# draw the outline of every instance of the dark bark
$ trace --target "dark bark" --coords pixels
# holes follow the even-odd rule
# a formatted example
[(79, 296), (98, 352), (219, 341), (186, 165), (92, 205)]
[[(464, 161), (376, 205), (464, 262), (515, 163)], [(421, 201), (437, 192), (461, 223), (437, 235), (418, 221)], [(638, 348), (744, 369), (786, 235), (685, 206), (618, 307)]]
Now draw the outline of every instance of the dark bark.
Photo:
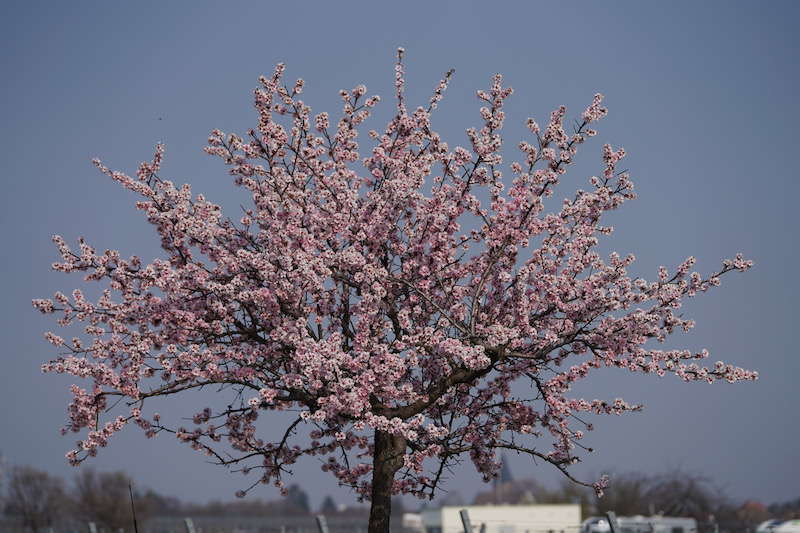
[(373, 472), (372, 481), (371, 504), (368, 529), (368, 533), (389, 533), (390, 527), (392, 486), (396, 472), (402, 467), (406, 443), (405, 438), (376, 430), (374, 442)]

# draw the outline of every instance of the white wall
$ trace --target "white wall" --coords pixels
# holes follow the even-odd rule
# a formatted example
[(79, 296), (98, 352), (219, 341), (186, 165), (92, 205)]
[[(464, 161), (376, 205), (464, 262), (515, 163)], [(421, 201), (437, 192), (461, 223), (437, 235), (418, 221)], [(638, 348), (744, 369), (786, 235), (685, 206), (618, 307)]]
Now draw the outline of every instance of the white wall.
[(580, 525), (580, 506), (576, 504), (532, 504), (526, 505), (449, 506), (439, 509), (429, 510), (422, 513), (423, 524), (427, 533), (461, 533), (463, 529), (459, 513), (462, 508), (467, 510), (475, 533), (479, 533), (481, 524), (486, 524), (486, 533), (579, 533)]

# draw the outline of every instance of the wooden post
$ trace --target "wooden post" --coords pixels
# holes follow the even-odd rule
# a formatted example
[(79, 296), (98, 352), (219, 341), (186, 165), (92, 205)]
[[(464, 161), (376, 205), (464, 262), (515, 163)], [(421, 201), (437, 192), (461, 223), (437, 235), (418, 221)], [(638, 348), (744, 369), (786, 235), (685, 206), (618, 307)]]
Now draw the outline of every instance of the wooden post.
[(195, 528), (193, 522), (193, 520), (189, 517), (188, 517), (184, 519), (185, 529), (186, 527), (186, 533), (195, 533)]
[(468, 511), (467, 509), (462, 509), (459, 513), (464, 529), (464, 533), (473, 533), (472, 527), (470, 521)]
[(320, 514), (316, 516), (316, 521), (318, 526), (319, 532), (320, 533), (329, 533), (329, 531), (326, 519), (324, 515)]

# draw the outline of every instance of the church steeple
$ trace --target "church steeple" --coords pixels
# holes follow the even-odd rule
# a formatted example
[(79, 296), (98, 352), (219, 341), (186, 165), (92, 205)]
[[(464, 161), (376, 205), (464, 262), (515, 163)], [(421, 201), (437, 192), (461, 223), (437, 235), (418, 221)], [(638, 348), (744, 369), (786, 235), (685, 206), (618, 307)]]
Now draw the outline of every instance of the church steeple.
[(501, 454), (501, 468), (499, 478), (499, 483), (504, 484), (509, 483), (513, 481), (513, 476), (510, 468), (505, 454)]
[(501, 456), (501, 465), (499, 475), (493, 479), (494, 493), (494, 499), (496, 504), (503, 503), (503, 489), (508, 487), (513, 481), (513, 476), (505, 454), (504, 452)]

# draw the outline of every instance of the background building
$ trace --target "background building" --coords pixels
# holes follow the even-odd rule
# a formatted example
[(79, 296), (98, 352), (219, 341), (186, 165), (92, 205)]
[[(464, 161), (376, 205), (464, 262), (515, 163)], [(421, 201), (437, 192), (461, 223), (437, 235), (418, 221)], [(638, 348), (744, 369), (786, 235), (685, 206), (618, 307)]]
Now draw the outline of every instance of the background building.
[(528, 505), (494, 505), (448, 506), (422, 511), (421, 516), (425, 533), (452, 533), (464, 531), (459, 513), (463, 509), (467, 509), (473, 529), (478, 533), (485, 524), (485, 533), (579, 533), (581, 522), (581, 512), (579, 504), (532, 504)]

